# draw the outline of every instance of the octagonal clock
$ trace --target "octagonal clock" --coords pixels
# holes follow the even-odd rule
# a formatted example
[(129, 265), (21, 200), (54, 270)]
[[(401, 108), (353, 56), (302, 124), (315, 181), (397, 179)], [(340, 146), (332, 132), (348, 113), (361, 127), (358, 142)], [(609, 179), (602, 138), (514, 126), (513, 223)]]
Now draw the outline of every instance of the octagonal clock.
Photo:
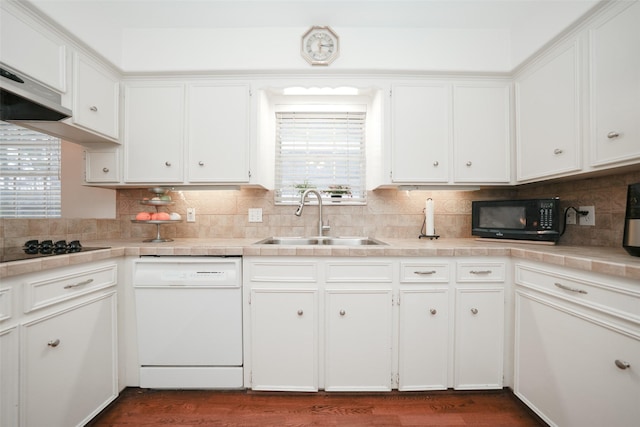
[(338, 57), (339, 53), (339, 37), (329, 26), (313, 26), (302, 36), (301, 51), (302, 56), (312, 65), (328, 65)]

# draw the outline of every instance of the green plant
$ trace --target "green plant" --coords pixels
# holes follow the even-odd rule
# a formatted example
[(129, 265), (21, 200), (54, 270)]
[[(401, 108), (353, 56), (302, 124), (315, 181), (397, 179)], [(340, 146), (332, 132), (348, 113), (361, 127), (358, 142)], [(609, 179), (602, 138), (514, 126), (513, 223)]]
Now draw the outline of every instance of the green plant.
[(330, 185), (328, 189), (324, 191), (323, 192), (330, 195), (351, 195), (351, 189), (349, 185)]
[(297, 189), (299, 194), (305, 193), (304, 192), (304, 191), (311, 188), (315, 189), (317, 187), (316, 186), (308, 182), (308, 180), (306, 180), (301, 184), (296, 184), (295, 183), (294, 188)]

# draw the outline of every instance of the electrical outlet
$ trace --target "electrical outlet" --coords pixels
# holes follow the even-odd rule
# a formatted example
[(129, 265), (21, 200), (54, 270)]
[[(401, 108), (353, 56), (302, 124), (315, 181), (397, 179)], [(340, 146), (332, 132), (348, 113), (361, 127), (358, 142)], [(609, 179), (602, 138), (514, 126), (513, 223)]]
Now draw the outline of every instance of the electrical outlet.
[(249, 208), (248, 211), (248, 221), (251, 223), (261, 223), (262, 221), (262, 209), (260, 208)]
[(575, 225), (576, 223), (576, 213), (573, 209), (569, 209), (567, 212), (566, 223), (568, 225)]
[(187, 208), (187, 222), (193, 223), (194, 221), (195, 223), (195, 208)]
[(580, 225), (595, 226), (595, 207), (593, 206), (580, 206), (579, 209), (581, 211), (586, 211), (589, 213), (586, 215), (580, 215), (579, 221)]

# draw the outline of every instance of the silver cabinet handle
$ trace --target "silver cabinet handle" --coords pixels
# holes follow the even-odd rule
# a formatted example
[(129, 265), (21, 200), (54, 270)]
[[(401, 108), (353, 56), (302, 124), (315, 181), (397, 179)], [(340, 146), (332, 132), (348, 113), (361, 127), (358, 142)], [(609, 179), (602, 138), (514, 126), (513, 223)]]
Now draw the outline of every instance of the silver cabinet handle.
[(56, 347), (60, 344), (60, 340), (59, 339), (55, 339), (55, 340), (50, 341), (46, 344), (50, 347)]
[(89, 109), (94, 112), (97, 112), (98, 110), (99, 109), (95, 106), (91, 106)]
[(166, 160), (165, 164), (168, 168), (169, 167), (171, 166), (171, 162), (167, 161)]
[(471, 269), (470, 274), (478, 275), (482, 275), (491, 274), (492, 272), (492, 270), (472, 270)]
[(438, 161), (434, 161), (433, 164), (434, 168), (435, 167), (439, 166), (439, 162)]
[(570, 287), (557, 282), (553, 284), (559, 288), (565, 290), (576, 293), (584, 294), (588, 294), (588, 292), (584, 290), (577, 288)]
[(297, 312), (298, 315), (300, 316), (304, 314), (303, 310), (301, 309), (300, 308)]
[(346, 313), (346, 311), (344, 310), (340, 310), (339, 312), (340, 316), (344, 316)]
[(471, 308), (471, 310), (470, 310), (473, 315), (476, 315), (478, 313), (478, 309), (476, 308)]
[(467, 168), (468, 167), (472, 166), (472, 162), (471, 161), (467, 161), (466, 164)]
[(563, 150), (561, 149), (556, 148), (554, 151), (554, 154), (558, 155), (563, 153)]
[(204, 166), (204, 162), (203, 161), (199, 161), (198, 164), (200, 166)]
[(108, 173), (109, 172), (109, 168), (105, 167), (101, 170), (105, 173)]
[(431, 315), (435, 315), (437, 314), (437, 310), (433, 308), (429, 310)]
[(615, 364), (619, 369), (624, 370), (625, 370), (631, 367), (630, 363), (628, 362), (617, 359), (616, 361), (615, 359)]
[(432, 270), (428, 271), (414, 271), (414, 274), (421, 275), (431, 275), (436, 273), (436, 271), (435, 270)]
[(87, 280), (80, 282), (79, 282), (75, 284), (71, 284), (64, 286), (64, 289), (70, 289), (87, 285), (93, 282), (93, 279), (87, 279)]
[(612, 131), (608, 133), (607, 136), (608, 139), (613, 139), (618, 137), (621, 135), (618, 132)]

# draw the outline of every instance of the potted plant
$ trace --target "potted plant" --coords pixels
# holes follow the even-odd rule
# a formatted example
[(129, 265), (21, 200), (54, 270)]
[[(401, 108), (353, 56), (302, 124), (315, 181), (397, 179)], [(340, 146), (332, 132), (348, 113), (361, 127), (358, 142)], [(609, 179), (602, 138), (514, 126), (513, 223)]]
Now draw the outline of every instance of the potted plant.
[(331, 198), (337, 199), (341, 198), (345, 195), (351, 195), (351, 191), (350, 186), (346, 185), (330, 185), (328, 189), (324, 191), (324, 193), (329, 194)]
[(316, 186), (308, 182), (308, 180), (306, 180), (301, 184), (296, 184), (295, 183), (294, 188), (297, 189), (299, 194), (305, 193), (304, 192), (304, 191), (310, 188), (316, 189)]

